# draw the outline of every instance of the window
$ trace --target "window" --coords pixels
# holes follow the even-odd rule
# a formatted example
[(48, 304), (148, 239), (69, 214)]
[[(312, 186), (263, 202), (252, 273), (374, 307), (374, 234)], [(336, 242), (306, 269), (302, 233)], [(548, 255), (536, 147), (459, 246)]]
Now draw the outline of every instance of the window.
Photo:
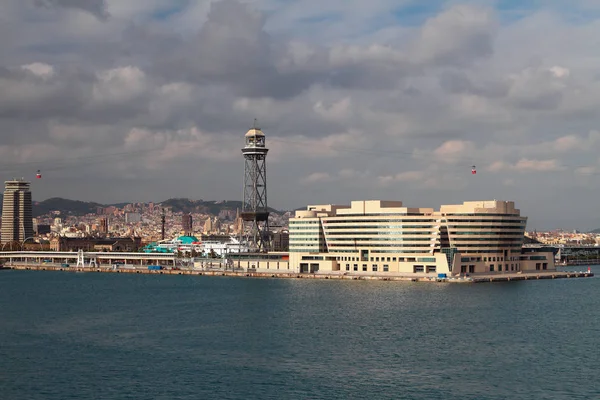
[(376, 262), (380, 261), (379, 258), (380, 257), (376, 257), (375, 261), (378, 261)]
[(367, 264), (363, 264), (362, 266), (362, 270), (365, 271), (367, 271)]
[(356, 271), (358, 271), (358, 265), (356, 264), (353, 265), (353, 270)]
[(390, 262), (390, 257), (387, 257), (386, 261), (389, 262)]
[(424, 266), (422, 265), (414, 265), (413, 268), (413, 272), (416, 273), (423, 273), (424, 271)]
[(350, 264), (346, 264), (346, 271), (349, 271), (350, 269)]
[(495, 264), (491, 264), (490, 267), (490, 272), (494, 272), (494, 268), (495, 270), (494, 265)]
[(396, 262), (397, 258), (396, 260), (396, 257), (394, 257), (392, 258), (393, 262)]
[(536, 270), (540, 270), (541, 264), (540, 263), (536, 263)]
[(385, 264), (383, 266), (383, 271), (385, 272), (389, 272), (389, 265)]
[(372, 266), (372, 270), (373, 272), (377, 272), (378, 269), (377, 264), (373, 264)]
[(475, 271), (475, 266), (473, 265), (469, 265), (469, 273), (474, 273)]
[(542, 268), (543, 270), (547, 270), (548, 263), (543, 263)]
[[(467, 266), (465, 265), (461, 265), (461, 273), (466, 273), (467, 271)], [(492, 267), (493, 269), (493, 266)]]
[(436, 271), (436, 266), (434, 265), (430, 265), (426, 266), (426, 269), (427, 273), (435, 273)]

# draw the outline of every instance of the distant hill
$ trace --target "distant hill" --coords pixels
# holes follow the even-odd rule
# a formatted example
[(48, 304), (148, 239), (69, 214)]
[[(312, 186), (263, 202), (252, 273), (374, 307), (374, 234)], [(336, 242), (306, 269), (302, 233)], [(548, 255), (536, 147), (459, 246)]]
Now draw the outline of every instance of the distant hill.
[(35, 217), (46, 214), (52, 211), (59, 211), (63, 214), (80, 216), (90, 213), (96, 213), (98, 207), (106, 207), (98, 203), (78, 201), (60, 198), (51, 198), (40, 202), (34, 202), (33, 207), (33, 216)]
[[(33, 206), (33, 217), (47, 214), (53, 211), (60, 211), (60, 215), (68, 215), (79, 216), (97, 212), (98, 207), (105, 207), (114, 206), (120, 208), (124, 207), (127, 203), (105, 204), (94, 202), (88, 202), (59, 198), (52, 198), (42, 201), (34, 201)], [(173, 212), (200, 212), (217, 216), (222, 210), (232, 210), (241, 209), (242, 201), (215, 201), (193, 200), (182, 198), (172, 198), (157, 204), (171, 208)], [(278, 212), (277, 210), (270, 208), (270, 212)]]
[(589, 232), (590, 233), (592, 233), (596, 234), (600, 233), (600, 228), (596, 229), (595, 229)]
[[(162, 206), (171, 208), (173, 212), (199, 212), (216, 215), (223, 210), (234, 210), (242, 208), (242, 201), (215, 201), (193, 200), (185, 198), (173, 198), (162, 202)], [(280, 212), (272, 208), (269, 208), (269, 212)]]

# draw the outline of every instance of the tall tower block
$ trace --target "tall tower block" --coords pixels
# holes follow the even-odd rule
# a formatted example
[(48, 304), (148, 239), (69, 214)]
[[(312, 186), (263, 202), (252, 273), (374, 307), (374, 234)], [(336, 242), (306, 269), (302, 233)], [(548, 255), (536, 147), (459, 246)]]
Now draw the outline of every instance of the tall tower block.
[(5, 182), (5, 188), (3, 200), (2, 215), (1, 244), (4, 244), (15, 241), (21, 242), (34, 235), (32, 213), (32, 198), (30, 188), (30, 182), (15, 179), (15, 180)]
[(268, 150), (265, 146), (265, 135), (258, 127), (255, 119), (254, 127), (245, 134), (245, 146), (242, 151), (245, 160), (244, 173), (244, 186), (243, 201), (241, 217), (245, 224), (249, 222), (250, 226), (248, 240), (248, 244), (251, 250), (261, 252), (268, 252), (270, 240), (268, 219), (269, 215), (267, 204), (266, 158)]

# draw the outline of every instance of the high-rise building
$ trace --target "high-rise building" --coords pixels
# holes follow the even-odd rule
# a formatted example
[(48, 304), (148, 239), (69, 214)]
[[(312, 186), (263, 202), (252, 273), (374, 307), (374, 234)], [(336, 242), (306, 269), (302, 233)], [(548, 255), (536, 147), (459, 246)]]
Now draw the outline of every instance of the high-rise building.
[(104, 234), (108, 233), (108, 218), (104, 217), (105, 218), (100, 218), (99, 223), (99, 229), (100, 233), (104, 233)]
[(209, 234), (213, 232), (213, 221), (211, 217), (209, 217), (205, 222), (204, 224), (203, 231), (205, 234)]
[(192, 215), (188, 213), (189, 214), (183, 214), (182, 217), (182, 228), (184, 232), (185, 235), (191, 235), (193, 232), (193, 222)]
[(2, 213), (1, 244), (17, 241), (21, 242), (34, 235), (32, 212), (32, 198), (30, 188), (30, 183), (22, 180), (5, 181), (5, 186)]

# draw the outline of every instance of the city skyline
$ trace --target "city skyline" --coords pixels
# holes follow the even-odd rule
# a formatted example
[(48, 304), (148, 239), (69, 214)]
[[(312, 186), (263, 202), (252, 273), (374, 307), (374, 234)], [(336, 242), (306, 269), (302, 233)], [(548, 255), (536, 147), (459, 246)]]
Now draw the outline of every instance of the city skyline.
[[(528, 229), (599, 229), (600, 219), (593, 216), (598, 189), (600, 136), (598, 60), (593, 47), (600, 16), (600, 7), (584, 1), (563, 2), (469, 1), (381, 1), (361, 4), (265, 1), (143, 1), (89, 0), (76, 3), (58, 0), (33, 2), (6, 0), (0, 6), (0, 144), (5, 181), (15, 176), (31, 180), (35, 200), (58, 197), (103, 203), (149, 201), (173, 197), (242, 200), (244, 134), (257, 118), (269, 146), (269, 205), (279, 210), (294, 210), (310, 204), (345, 204), (351, 199), (378, 198), (425, 206), (494, 199), (515, 201), (529, 218)], [(38, 168), (44, 178), (34, 180)]]

